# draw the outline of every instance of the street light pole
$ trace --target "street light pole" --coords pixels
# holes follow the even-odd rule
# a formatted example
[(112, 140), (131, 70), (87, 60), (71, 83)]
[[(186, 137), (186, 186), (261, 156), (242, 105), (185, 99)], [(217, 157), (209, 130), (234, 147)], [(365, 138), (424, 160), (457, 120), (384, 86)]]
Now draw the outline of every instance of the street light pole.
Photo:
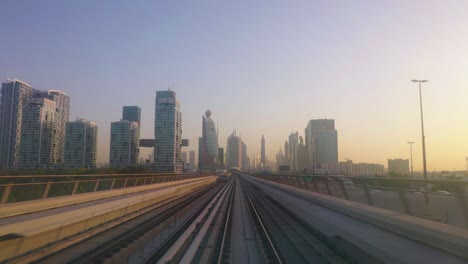
[(426, 204), (428, 203), (427, 190), (427, 170), (426, 159), (425, 140), (424, 126), (423, 115), (422, 96), (421, 87), (421, 83), (425, 83), (429, 81), (427, 80), (412, 80), (412, 82), (418, 83), (419, 89), (420, 104), (421, 120), (422, 140), (423, 160), (423, 169), (425, 184), (425, 188), (426, 196), (425, 194), (426, 200)]
[(413, 163), (412, 148), (412, 144), (414, 144), (414, 142), (407, 142), (410, 146), (410, 155), (411, 171), (411, 177), (413, 180)]
[(467, 173), (468, 171), (468, 157), (465, 158), (467, 167)]

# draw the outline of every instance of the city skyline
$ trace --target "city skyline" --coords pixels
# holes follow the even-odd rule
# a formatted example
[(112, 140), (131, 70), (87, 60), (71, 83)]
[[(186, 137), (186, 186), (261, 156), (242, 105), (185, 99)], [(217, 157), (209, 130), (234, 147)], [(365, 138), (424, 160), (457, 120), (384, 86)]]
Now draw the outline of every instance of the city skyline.
[[(414, 141), (414, 171), (420, 171), (422, 167), (418, 96), (417, 89), (410, 79), (425, 78), (430, 80), (423, 88), (428, 170), (466, 169), (465, 157), (468, 153), (468, 125), (462, 122), (468, 114), (464, 104), (468, 95), (466, 72), (468, 68), (468, 29), (460, 27), (468, 22), (463, 13), (465, 3), (425, 3), (423, 12), (418, 12), (420, 4), (398, 2), (379, 5), (349, 4), (298, 3), (294, 5), (231, 3), (224, 7), (216, 4), (205, 11), (206, 4), (182, 8), (171, 4), (138, 3), (109, 6), (102, 4), (66, 4), (57, 2), (47, 11), (41, 3), (5, 3), (5, 24), (0, 25), (0, 34), (12, 37), (4, 39), (0, 63), (0, 75), (22, 80), (41, 90), (56, 89), (66, 92), (71, 98), (70, 120), (80, 117), (95, 121), (99, 128), (98, 162), (106, 162), (109, 156), (109, 141), (110, 121), (119, 120), (123, 104), (141, 106), (141, 138), (152, 138), (154, 126), (154, 92), (172, 87), (183, 104), (181, 110), (184, 114), (183, 137), (191, 140), (188, 150), (196, 150), (201, 128), (198, 114), (209, 108), (218, 115), (220, 148), (234, 127), (247, 145), (250, 158), (260, 149), (259, 137), (264, 134), (268, 140), (266, 157), (274, 157), (290, 133), (298, 131), (301, 137), (308, 120), (330, 118), (336, 121), (339, 134), (339, 157), (357, 161), (385, 164), (389, 158), (410, 158), (406, 141)], [(81, 20), (81, 13), (89, 11), (96, 21)], [(13, 15), (18, 8), (25, 13), (21, 20)], [(219, 25), (206, 24), (213, 19), (222, 18)], [(184, 39), (193, 43), (188, 48), (181, 44)], [(233, 101), (242, 102), (242, 110), (235, 104), (229, 105)], [(128, 10), (128, 18), (116, 19)], [(123, 33), (130, 36), (117, 44)], [(19, 41), (26, 36), (36, 41)], [(240, 12), (246, 19), (238, 23)], [(36, 48), (37, 53), (23, 52)], [(141, 16), (141, 22), (136, 22), (135, 16)], [(102, 12), (109, 7), (113, 12)], [(293, 8), (295, 16), (288, 15)], [(259, 10), (265, 11), (257, 18)], [(325, 11), (329, 16), (320, 16)], [(171, 14), (180, 14), (172, 19)], [(207, 14), (208, 20), (201, 19)]]

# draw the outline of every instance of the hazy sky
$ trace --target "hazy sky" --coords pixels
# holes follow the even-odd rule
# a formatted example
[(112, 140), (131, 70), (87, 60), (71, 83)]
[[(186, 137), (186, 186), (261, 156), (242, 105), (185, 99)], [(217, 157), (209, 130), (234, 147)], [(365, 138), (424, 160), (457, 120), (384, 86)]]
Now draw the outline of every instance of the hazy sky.
[(302, 135), (309, 119), (335, 118), (339, 144), (339, 160), (346, 158), (359, 162), (376, 162), (387, 165), (387, 158), (409, 158), (408, 141), (414, 141), (415, 170), (421, 170), (421, 136), (418, 89), (410, 80), (416, 78), (430, 79), (423, 89), (428, 169), (465, 169), (468, 150), (468, 1), (242, 1), (30, 1), (2, 0), (0, 4), (0, 76), (24, 80), (37, 89), (61, 89), (71, 96), (71, 120), (80, 117), (97, 122), (99, 129), (99, 161), (108, 161), (110, 122), (120, 119), (122, 105), (137, 105), (142, 107), (142, 138), (153, 138), (155, 92), (173, 86), (181, 103), (183, 115), (183, 136), (191, 140), (191, 149), (197, 149), (197, 139), (201, 134), (201, 115), (208, 109), (213, 110), (212, 118), (220, 124), (220, 146), (225, 146), (227, 137), (234, 127), (241, 134), (250, 155), (260, 152), (260, 140), (263, 133), (267, 143), (267, 155), (271, 160), (291, 132), (298, 131)]

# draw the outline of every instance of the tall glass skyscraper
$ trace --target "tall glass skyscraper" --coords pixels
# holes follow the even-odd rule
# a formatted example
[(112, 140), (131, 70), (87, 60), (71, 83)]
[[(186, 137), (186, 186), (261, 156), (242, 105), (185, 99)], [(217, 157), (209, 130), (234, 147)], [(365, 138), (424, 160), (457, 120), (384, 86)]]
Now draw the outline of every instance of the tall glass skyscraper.
[(57, 124), (58, 114), (56, 111), (56, 102), (46, 98), (35, 98), (30, 100), (23, 110), (22, 123), (22, 128), (21, 133), (22, 135), (19, 152), (19, 167), (25, 169), (48, 168), (57, 163), (57, 152), (55, 147), (57, 144)]
[(156, 91), (155, 122), (155, 131), (154, 162), (155, 170), (162, 172), (181, 172), (182, 170), (181, 154), (182, 136), (182, 114), (180, 111), (180, 104), (176, 97), (176, 92), (169, 90), (165, 91)]
[(67, 167), (74, 168), (92, 168), (96, 167), (97, 153), (97, 140), (98, 128), (95, 123), (82, 119), (77, 119), (76, 121), (68, 122), (66, 126), (65, 151), (64, 163)]
[(217, 169), (220, 165), (219, 153), (218, 136), (215, 123), (211, 117), (211, 111), (207, 110), (202, 118), (202, 137), (199, 138), (199, 170), (208, 170)]
[(126, 120), (138, 123), (139, 126), (141, 126), (141, 108), (137, 106), (123, 106), (122, 117), (123, 120)]
[(240, 137), (236, 135), (235, 131), (228, 137), (227, 142), (227, 149), (226, 151), (227, 155), (227, 159), (226, 164), (228, 169), (229, 168), (236, 167), (240, 169), (242, 168), (243, 156), (242, 157), (243, 152), (242, 145), (242, 141)]
[(0, 168), (16, 168), (19, 160), (19, 149), (21, 141), (21, 133), (23, 113), (23, 109), (38, 90), (33, 89), (30, 85), (22, 81), (14, 79), (16, 80), (7, 80), (7, 82), (3, 83), (0, 93)]
[(65, 93), (61, 91), (57, 90), (48, 90), (44, 91), (41, 91), (34, 96), (40, 98), (46, 98), (55, 102), (56, 106), (56, 132), (55, 147), (52, 148), (55, 153), (56, 161), (57, 164), (63, 163), (64, 159), (65, 145), (65, 141), (66, 125), (69, 120), (70, 104), (70, 97)]
[(334, 163), (338, 162), (338, 152), (337, 131), (335, 128), (335, 121), (332, 119), (316, 119), (314, 120), (310, 120), (305, 130), (305, 141), (307, 156), (308, 166), (307, 166), (309, 170), (313, 170), (315, 168), (320, 167), (322, 163)]
[(121, 167), (134, 166), (138, 163), (139, 159), (139, 128), (137, 123), (126, 120), (119, 120), (121, 121), (113, 122), (111, 124), (110, 156), (109, 161), (110, 166), (115, 167)]

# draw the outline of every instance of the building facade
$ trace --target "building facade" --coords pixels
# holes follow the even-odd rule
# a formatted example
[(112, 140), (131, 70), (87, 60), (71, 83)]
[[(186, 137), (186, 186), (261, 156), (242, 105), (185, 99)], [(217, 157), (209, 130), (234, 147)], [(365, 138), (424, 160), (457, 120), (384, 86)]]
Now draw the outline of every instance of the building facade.
[(141, 126), (141, 108), (137, 106), (123, 106), (122, 113), (122, 119), (130, 121), (135, 122), (140, 126)]
[(347, 160), (347, 161), (327, 163), (322, 163), (320, 171), (325, 172), (333, 172), (337, 171), (344, 175), (353, 176), (369, 176), (384, 175), (385, 171), (384, 166), (380, 164), (366, 163), (355, 163), (351, 160)]
[(298, 136), (298, 132), (294, 132), (296, 133), (291, 133), (289, 136), (289, 145), (288, 143), (289, 149), (289, 160), (290, 170), (293, 172), (297, 171), (298, 167), (297, 166), (297, 158), (298, 144), (299, 138)]
[(18, 166), (19, 158), (19, 150), (21, 142), (21, 133), (23, 113), (23, 108), (26, 106), (30, 99), (34, 97), (34, 94), (40, 92), (34, 89), (28, 84), (22, 81), (14, 79), (16, 80), (7, 80), (7, 82), (3, 83), (0, 93), (0, 168), (6, 169), (11, 168), (15, 168)]
[(408, 159), (388, 159), (388, 169), (389, 173), (409, 174), (410, 170), (409, 161)]
[(241, 168), (247, 170), (245, 169), (250, 169), (250, 163), (249, 158), (247, 154), (247, 146), (241, 139), (241, 159), (242, 161)]
[(35, 97), (42, 98), (46, 98), (55, 102), (56, 106), (56, 136), (55, 145), (54, 149), (56, 158), (56, 163), (60, 164), (64, 162), (65, 145), (65, 141), (66, 125), (69, 120), (70, 110), (70, 97), (65, 93), (61, 91), (57, 90), (46, 90), (35, 94)]
[(190, 151), (189, 152), (189, 158), (190, 166), (191, 170), (195, 170), (197, 169), (197, 165), (195, 161), (196, 160), (195, 157), (195, 152), (196, 151), (192, 150)]
[(136, 166), (139, 160), (139, 127), (137, 123), (126, 120), (122, 120), (111, 123), (110, 155), (109, 161), (109, 165), (113, 167), (123, 167)]
[(260, 152), (261, 157), (260, 164), (261, 162), (261, 167), (262, 169), (266, 168), (266, 157), (265, 144), (265, 140), (264, 135), (262, 135), (261, 142), (261, 154)]
[(334, 163), (338, 162), (338, 149), (337, 132), (335, 128), (335, 121), (331, 119), (318, 119), (314, 120), (310, 120), (305, 130), (305, 143), (307, 154), (307, 168), (311, 171), (321, 166), (322, 163)]
[(169, 91), (157, 91), (156, 96), (155, 119), (155, 131), (154, 162), (155, 170), (159, 172), (181, 172), (182, 170), (181, 152), (182, 138), (182, 114), (180, 111), (180, 104), (176, 97), (176, 93), (173, 91), (167, 90)]
[(22, 119), (21, 140), (19, 151), (19, 160), (18, 167), (22, 169), (42, 169), (53, 168), (54, 165), (58, 163), (57, 151), (55, 147), (57, 144), (57, 124), (58, 114), (56, 111), (56, 103), (50, 99), (44, 98), (32, 98), (23, 109)]
[(227, 159), (226, 164), (228, 169), (229, 168), (236, 167), (240, 169), (242, 168), (242, 142), (240, 137), (236, 135), (235, 131), (228, 137), (227, 142)]
[(82, 119), (78, 119), (75, 121), (71, 121), (66, 124), (65, 142), (65, 150), (64, 163), (67, 168), (95, 168), (97, 160), (97, 150), (98, 128), (95, 123)]
[(198, 170), (209, 170), (218, 169), (220, 166), (219, 150), (218, 139), (218, 135), (215, 123), (211, 117), (211, 111), (207, 110), (202, 118), (202, 137), (199, 138), (199, 151)]

